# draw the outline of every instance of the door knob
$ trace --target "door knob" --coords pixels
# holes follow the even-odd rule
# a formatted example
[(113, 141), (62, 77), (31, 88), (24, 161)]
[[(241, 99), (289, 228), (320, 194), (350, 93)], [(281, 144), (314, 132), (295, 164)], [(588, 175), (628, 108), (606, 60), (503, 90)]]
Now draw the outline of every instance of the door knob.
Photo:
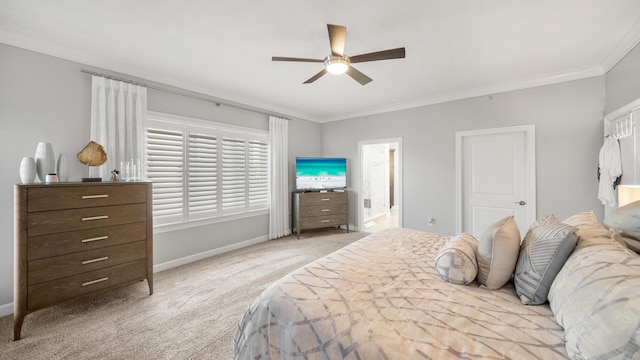
[(527, 205), (526, 204), (526, 202), (521, 200), (521, 201), (514, 202), (517, 204), (521, 206)]

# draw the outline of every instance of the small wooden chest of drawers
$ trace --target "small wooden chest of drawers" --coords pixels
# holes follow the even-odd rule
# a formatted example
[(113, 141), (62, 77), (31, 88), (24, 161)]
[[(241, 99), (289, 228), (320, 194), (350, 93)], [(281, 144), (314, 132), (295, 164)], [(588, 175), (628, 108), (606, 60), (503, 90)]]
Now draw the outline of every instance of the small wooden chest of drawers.
[(14, 188), (15, 199), (14, 300), (14, 340), (20, 339), (22, 324), (27, 314), (81, 295), (130, 282), (147, 279), (149, 290), (153, 294), (153, 248), (151, 182), (105, 182), (97, 183), (20, 184)]
[(295, 229), (299, 238), (301, 230), (330, 227), (334, 227), (346, 225), (348, 232), (348, 197), (346, 191), (329, 191), (327, 192), (294, 192), (292, 202), (293, 217), (292, 226), (292, 231)]

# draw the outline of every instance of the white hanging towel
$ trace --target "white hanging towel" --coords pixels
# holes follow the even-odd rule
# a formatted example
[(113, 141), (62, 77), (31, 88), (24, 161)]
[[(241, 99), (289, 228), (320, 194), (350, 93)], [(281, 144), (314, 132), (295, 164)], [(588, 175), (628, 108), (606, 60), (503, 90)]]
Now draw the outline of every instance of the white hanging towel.
[(618, 140), (612, 136), (608, 136), (599, 152), (599, 164), (600, 174), (598, 195), (598, 199), (605, 205), (611, 207), (617, 207), (617, 201), (613, 185), (616, 179), (622, 175), (622, 169), (620, 148)]

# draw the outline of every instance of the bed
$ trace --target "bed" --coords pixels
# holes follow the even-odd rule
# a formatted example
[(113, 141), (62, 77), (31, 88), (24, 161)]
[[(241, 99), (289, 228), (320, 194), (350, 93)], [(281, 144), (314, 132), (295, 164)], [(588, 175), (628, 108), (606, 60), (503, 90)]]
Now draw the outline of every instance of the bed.
[(270, 358), (361, 359), (437, 358), (483, 357), (489, 359), (510, 358), (553, 359), (566, 358), (562, 330), (556, 323), (549, 307), (524, 307), (510, 284), (497, 291), (481, 289), (476, 285), (462, 286), (443, 281), (434, 269), (435, 257), (449, 237), (408, 229), (389, 229), (383, 232), (370, 235), (306, 266), (286, 276), (268, 288), (246, 312), (236, 336), (236, 359)]
[[(599, 250), (581, 236), (579, 245), (566, 263), (574, 268), (563, 274), (563, 289), (551, 289), (556, 300), (539, 306), (523, 305), (511, 281), (495, 291), (480, 286), (474, 281), (465, 286), (444, 281), (434, 266), (439, 252), (451, 237), (409, 229), (389, 229), (380, 233), (372, 234), (287, 275), (267, 288), (246, 311), (239, 323), (234, 339), (234, 359), (470, 359), (551, 359), (582, 358), (581, 351), (567, 345), (565, 337), (574, 335), (565, 329), (592, 326), (590, 314), (604, 305), (582, 301), (583, 314), (574, 313), (572, 302), (585, 296), (586, 286), (579, 291), (567, 291), (567, 282), (580, 281), (570, 277), (579, 274), (582, 266), (591, 268), (595, 265), (575, 258), (579, 252)], [(630, 314), (629, 342), (620, 346), (628, 348), (621, 358), (636, 359), (640, 354), (633, 344), (640, 344), (640, 325), (636, 322), (634, 331), (633, 321), (640, 318), (639, 310), (629, 310), (628, 306), (640, 308), (640, 290), (619, 296), (638, 297), (624, 309)], [(596, 242), (603, 242), (631, 259), (624, 276), (637, 272), (635, 287), (640, 289), (640, 260), (611, 239), (614, 231), (598, 226)], [(579, 347), (595, 338), (600, 342), (601, 335), (596, 332), (573, 340)], [(612, 331), (605, 323), (602, 331)], [(605, 273), (604, 278), (616, 278)], [(613, 336), (625, 335), (614, 331)], [(613, 257), (613, 262), (623, 261)]]

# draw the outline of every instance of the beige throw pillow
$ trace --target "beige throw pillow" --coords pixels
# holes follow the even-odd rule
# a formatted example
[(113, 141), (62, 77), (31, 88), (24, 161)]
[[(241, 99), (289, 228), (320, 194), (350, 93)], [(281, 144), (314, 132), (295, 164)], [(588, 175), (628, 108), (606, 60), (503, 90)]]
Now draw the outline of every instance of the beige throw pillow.
[(597, 219), (593, 211), (589, 211), (587, 212), (579, 213), (571, 216), (561, 222), (575, 227), (583, 225), (596, 224), (598, 223)]
[(513, 216), (509, 216), (499, 221), (487, 228), (479, 240), (478, 253), (477, 251), (478, 273), (477, 280), (480, 285), (490, 289), (498, 289), (505, 285), (510, 279), (514, 271), (518, 257), (520, 246), (520, 233), (518, 229), (517, 224)]

